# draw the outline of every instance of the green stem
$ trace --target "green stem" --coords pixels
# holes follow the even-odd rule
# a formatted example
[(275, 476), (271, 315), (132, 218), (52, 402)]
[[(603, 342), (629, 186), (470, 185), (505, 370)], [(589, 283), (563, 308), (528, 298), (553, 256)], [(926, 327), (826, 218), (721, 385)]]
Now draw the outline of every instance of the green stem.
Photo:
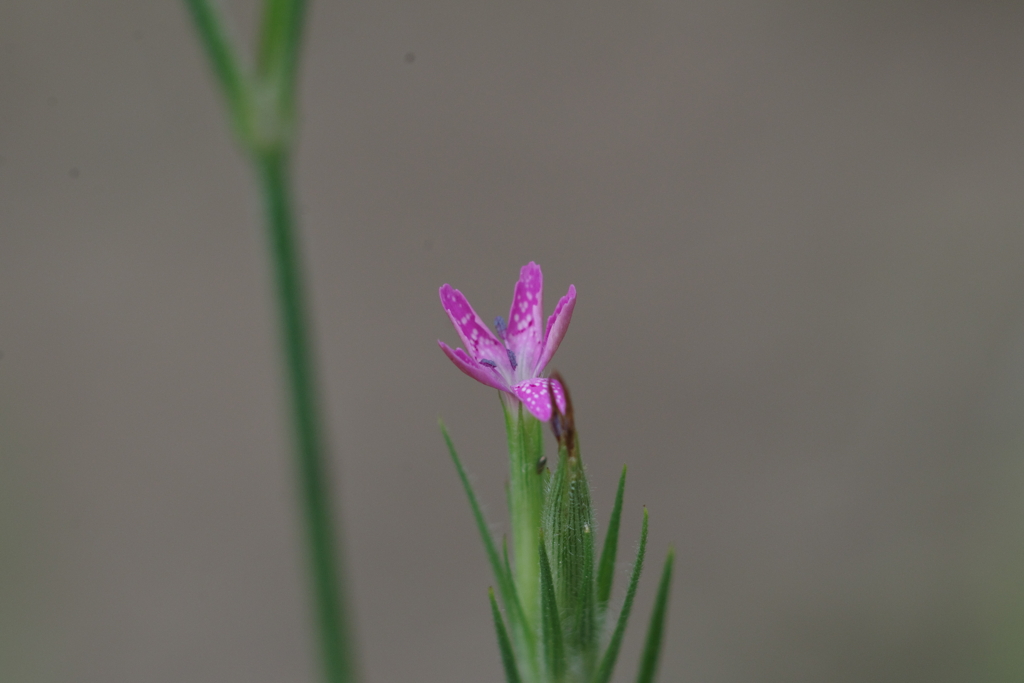
[(508, 493), (509, 510), (513, 537), (516, 588), (523, 608), (524, 617), (529, 629), (535, 631), (539, 628), (540, 594), (540, 571), (539, 548), (541, 512), (543, 505), (543, 477), (536, 468), (543, 449), (541, 424), (519, 405), (511, 409), (503, 403), (509, 451), (510, 475)]
[(315, 367), (293, 211), (290, 203), (289, 158), (297, 65), (306, 0), (265, 0), (257, 72), (251, 76), (244, 67), (225, 27), (225, 22), (210, 0), (184, 0), (228, 104), (230, 119), (257, 172), (265, 205), (269, 249), (273, 264), (280, 315), (281, 338), (288, 379), (295, 444), (295, 453), (307, 532), (312, 583), (325, 676), (328, 683), (349, 683), (355, 679), (355, 659), (348, 613), (340, 541), (336, 543), (321, 413), (318, 401)]
[(301, 262), (290, 198), (288, 154), (281, 149), (254, 154), (264, 197), (270, 251), (273, 264), (279, 306), (282, 342), (288, 374), (298, 471), (308, 535), (313, 587), (315, 595), (322, 653), (326, 679), (330, 683), (348, 683), (355, 679), (355, 665), (340, 554), (340, 544), (335, 544), (334, 518), (331, 506), (327, 460), (318, 396), (310, 330), (303, 288)]

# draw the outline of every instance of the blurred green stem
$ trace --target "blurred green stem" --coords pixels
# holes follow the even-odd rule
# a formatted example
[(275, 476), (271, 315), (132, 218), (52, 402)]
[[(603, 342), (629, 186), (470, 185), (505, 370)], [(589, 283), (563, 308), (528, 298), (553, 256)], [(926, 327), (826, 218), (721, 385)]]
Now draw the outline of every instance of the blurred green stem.
[(265, 203), (269, 245), (275, 273), (282, 339), (290, 386), (299, 476), (310, 548), (310, 560), (317, 606), (320, 637), (326, 677), (330, 683), (347, 683), (354, 679), (354, 665), (346, 596), (343, 586), (339, 548), (336, 548), (327, 463), (312, 348), (303, 287), (299, 250), (294, 229), (294, 216), (291, 209), (287, 153), (270, 151), (257, 155), (256, 160)]
[(251, 74), (244, 68), (225, 28), (225, 22), (210, 0), (185, 0), (214, 73), (226, 99), (231, 122), (257, 173), (265, 209), (268, 244), (274, 272), (281, 330), (281, 341), (289, 387), (297, 469), (307, 531), (312, 583), (324, 672), (327, 683), (349, 683), (355, 679), (355, 664), (340, 545), (335, 531), (322, 418), (316, 383), (316, 372), (295, 220), (290, 193), (290, 152), (293, 128), (296, 70), (305, 0), (265, 0), (256, 67)]

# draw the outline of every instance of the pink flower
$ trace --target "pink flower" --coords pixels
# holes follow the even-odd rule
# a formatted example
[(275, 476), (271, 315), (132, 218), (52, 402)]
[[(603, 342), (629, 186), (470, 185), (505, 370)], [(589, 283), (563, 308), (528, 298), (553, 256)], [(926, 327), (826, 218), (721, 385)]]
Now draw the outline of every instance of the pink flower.
[(496, 335), (481, 319), (460, 291), (445, 283), (439, 290), (441, 302), (453, 323), (466, 349), (453, 349), (439, 340), (440, 347), (453, 363), (466, 374), (484, 384), (505, 392), (523, 402), (531, 414), (543, 421), (550, 420), (552, 412), (551, 394), (553, 393), (561, 411), (565, 412), (565, 399), (561, 384), (540, 376), (557, 349), (569, 325), (576, 299), (575, 287), (571, 285), (566, 295), (561, 298), (547, 322), (546, 331), (542, 326), (542, 299), (543, 279), (540, 267), (531, 262), (522, 267), (519, 280), (516, 284), (507, 326), (499, 316), (495, 321)]

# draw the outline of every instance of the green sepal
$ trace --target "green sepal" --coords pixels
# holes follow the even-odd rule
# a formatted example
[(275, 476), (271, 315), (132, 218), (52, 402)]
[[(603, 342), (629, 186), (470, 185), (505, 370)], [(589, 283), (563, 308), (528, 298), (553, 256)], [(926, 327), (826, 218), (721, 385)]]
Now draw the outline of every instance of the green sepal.
[(593, 669), (598, 649), (598, 632), (595, 605), (595, 587), (594, 534), (591, 526), (585, 526), (583, 530), (584, 541), (583, 546), (584, 551), (582, 584), (578, 595), (577, 620), (575, 626), (575, 633), (582, 660), (583, 670), (588, 678)]
[(606, 533), (599, 564), (597, 583), (597, 609), (601, 616), (606, 611), (612, 588), (615, 570), (615, 565), (617, 553), (618, 537), (623, 500), (627, 469), (624, 465), (621, 473), (614, 504)]
[(643, 520), (639, 545), (624, 603), (619, 615), (616, 627), (595, 675), (592, 683), (607, 683), (611, 678), (626, 627), (642, 569), (645, 554), (648, 528), (648, 511), (644, 508)]
[(543, 521), (544, 540), (550, 561), (556, 598), (561, 612), (569, 656), (582, 658), (585, 672), (591, 668), (597, 645), (597, 633), (594, 605), (595, 589), (594, 580), (593, 519), (589, 487), (581, 460), (575, 452), (571, 456), (563, 445), (559, 450), (559, 462), (546, 493)]
[(509, 637), (496, 601), (493, 588), (489, 588), (488, 591), (501, 656), (506, 676), (507, 683), (520, 683), (520, 678), (514, 655)]
[(549, 562), (543, 540), (539, 545), (541, 586), (542, 635), (545, 651), (545, 663), (551, 681), (561, 681), (565, 675), (566, 663), (562, 628)]
[(453, 462), (470, 504), (472, 513), (481, 538), (504, 604), (508, 613), (510, 625), (518, 643), (527, 650), (526, 656), (532, 659), (532, 654), (535, 650), (535, 637), (533, 631), (526, 624), (523, 617), (522, 607), (517, 593), (515, 584), (499, 557), (492, 537), (474, 492), (449, 435), (443, 422), (438, 422)]
[(663, 633), (667, 610), (674, 558), (674, 551), (670, 548), (667, 554), (647, 633), (636, 680), (637, 683), (652, 683), (656, 672), (663, 640)]

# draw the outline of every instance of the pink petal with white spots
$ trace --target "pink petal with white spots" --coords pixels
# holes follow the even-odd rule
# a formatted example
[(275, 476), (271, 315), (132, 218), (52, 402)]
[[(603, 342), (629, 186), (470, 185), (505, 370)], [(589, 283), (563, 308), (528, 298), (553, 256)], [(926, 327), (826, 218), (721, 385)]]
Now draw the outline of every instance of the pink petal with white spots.
[(535, 373), (542, 372), (555, 353), (566, 332), (572, 316), (576, 300), (576, 291), (574, 286), (570, 285), (567, 294), (560, 299), (553, 313), (548, 319), (545, 337), (541, 353), (536, 365)]
[(439, 339), (439, 345), (443, 351), (455, 365), (467, 375), (484, 384), (500, 390), (509, 391), (509, 388), (497, 370), (490, 368), (475, 361), (461, 348), (454, 350)]
[(511, 368), (506, 349), (477, 314), (460, 291), (446, 284), (440, 288), (439, 293), (443, 307), (448, 314), (463, 342), (470, 357), (476, 361), (488, 360), (494, 362), (502, 372), (511, 378)]
[(536, 362), (540, 355), (542, 339), (543, 308), (542, 303), (543, 278), (541, 268), (532, 261), (521, 268), (520, 277), (515, 287), (513, 300), (507, 324), (508, 329), (506, 339), (509, 349), (513, 351), (517, 357), (519, 365), (523, 366), (518, 375), (529, 377), (535, 375)]
[(561, 386), (558, 382), (545, 378), (534, 378), (518, 383), (512, 387), (511, 391), (536, 418), (545, 422), (551, 419), (553, 410), (549, 388), (550, 384), (560, 411), (564, 413), (566, 406), (565, 396)]

